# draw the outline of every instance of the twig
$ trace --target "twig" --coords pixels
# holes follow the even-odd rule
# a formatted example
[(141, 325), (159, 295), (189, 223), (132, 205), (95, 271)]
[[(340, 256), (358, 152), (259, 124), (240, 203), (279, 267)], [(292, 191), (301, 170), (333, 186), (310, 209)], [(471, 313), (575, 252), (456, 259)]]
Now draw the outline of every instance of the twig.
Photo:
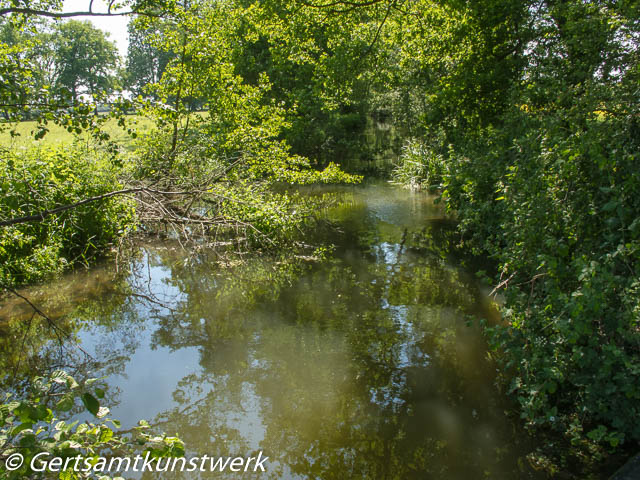
[(489, 295), (490, 296), (491, 296), (495, 295), (498, 290), (504, 287), (508, 286), (509, 281), (517, 274), (517, 271), (515, 271), (506, 279), (502, 281), (493, 289)]
[[(60, 335), (61, 332), (68, 340), (71, 336), (69, 333), (64, 332), (53, 320), (27, 298), (14, 289), (4, 284), (0, 284), (0, 288), (5, 290), (11, 293), (21, 299), (25, 302), (32, 308), (34, 312), (47, 321), (47, 322), (57, 336), (61, 346), (62, 346), (64, 342)], [(93, 357), (81, 347), (79, 345), (75, 345), (75, 347), (88, 357), (93, 359)]]

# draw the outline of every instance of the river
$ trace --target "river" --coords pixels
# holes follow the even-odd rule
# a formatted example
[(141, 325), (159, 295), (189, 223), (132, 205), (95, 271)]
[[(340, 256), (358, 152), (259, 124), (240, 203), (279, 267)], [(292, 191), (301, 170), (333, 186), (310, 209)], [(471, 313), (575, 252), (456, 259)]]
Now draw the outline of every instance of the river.
[[(263, 474), (242, 473), (243, 478), (390, 479), (538, 479), (523, 457), (533, 445), (516, 420), (505, 414), (512, 408), (495, 385), (496, 367), (488, 360), (487, 347), (475, 318), (495, 319), (496, 314), (482, 289), (448, 247), (453, 226), (428, 194), (408, 192), (381, 182), (362, 186), (309, 188), (308, 195), (332, 195), (333, 203), (319, 212), (318, 231), (308, 240), (327, 247), (324, 259), (304, 258), (292, 263), (260, 256), (222, 266), (212, 252), (187, 257), (176, 244), (166, 241), (144, 247), (125, 269), (107, 265), (84, 272), (75, 272), (49, 285), (24, 290), (52, 316), (75, 332), (63, 352), (55, 340), (26, 340), (21, 346), (32, 355), (11, 369), (46, 364), (65, 367), (77, 375), (105, 376), (110, 414), (128, 428), (144, 418), (158, 430), (181, 436), (189, 455), (244, 456), (260, 451), (269, 458)], [(6, 323), (2, 330), (6, 364), (17, 357), (21, 330)], [(15, 300), (0, 306), (0, 316), (12, 322), (28, 315), (28, 309)], [(166, 478), (196, 478), (195, 473), (165, 474)], [(165, 478), (156, 473), (143, 478)]]

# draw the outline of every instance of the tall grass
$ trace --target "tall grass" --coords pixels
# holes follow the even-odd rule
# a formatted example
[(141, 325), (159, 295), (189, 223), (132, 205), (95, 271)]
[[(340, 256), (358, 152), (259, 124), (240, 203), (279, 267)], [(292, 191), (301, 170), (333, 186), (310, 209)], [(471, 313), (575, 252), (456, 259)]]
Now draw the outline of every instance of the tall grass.
[(402, 185), (414, 190), (419, 190), (426, 189), (430, 191), (437, 191), (442, 187), (446, 170), (446, 166), (441, 155), (437, 154), (425, 143), (415, 140), (408, 140), (404, 146), (398, 164), (394, 169), (392, 173), (392, 178), (394, 182)]

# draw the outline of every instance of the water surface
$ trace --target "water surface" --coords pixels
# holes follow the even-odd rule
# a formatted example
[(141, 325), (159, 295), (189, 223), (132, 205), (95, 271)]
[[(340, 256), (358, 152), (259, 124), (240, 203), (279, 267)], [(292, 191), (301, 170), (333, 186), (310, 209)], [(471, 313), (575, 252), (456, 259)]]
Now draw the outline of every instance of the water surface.
[[(106, 375), (112, 414), (128, 428), (144, 417), (159, 430), (182, 437), (190, 455), (243, 456), (261, 450), (270, 458), (262, 478), (369, 479), (534, 479), (521, 457), (531, 448), (517, 424), (504, 415), (508, 406), (494, 385), (495, 367), (487, 359), (486, 346), (477, 327), (469, 321), (471, 316), (489, 318), (493, 313), (480, 288), (446, 247), (452, 226), (431, 197), (378, 183), (370, 186), (308, 189), (308, 195), (334, 195), (334, 203), (319, 214), (318, 230), (310, 241), (330, 247), (325, 260), (292, 263), (257, 257), (234, 267), (220, 268), (212, 253), (188, 257), (170, 242), (145, 248), (126, 270), (116, 273), (112, 267), (71, 275), (52, 286), (30, 291), (60, 321), (72, 326), (80, 346), (92, 357), (77, 354), (76, 374)], [(55, 349), (44, 342), (32, 344), (31, 352), (41, 359), (51, 358)], [(18, 318), (21, 308), (15, 302), (0, 308), (0, 316)], [(196, 478), (195, 473), (184, 473), (183, 478)]]

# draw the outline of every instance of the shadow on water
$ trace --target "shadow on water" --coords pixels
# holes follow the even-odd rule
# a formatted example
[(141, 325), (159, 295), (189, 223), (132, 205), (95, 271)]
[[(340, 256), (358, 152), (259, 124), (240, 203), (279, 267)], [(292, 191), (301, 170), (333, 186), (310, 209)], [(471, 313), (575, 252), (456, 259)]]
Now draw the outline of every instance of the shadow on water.
[[(495, 368), (486, 359), (486, 347), (478, 329), (467, 321), (470, 315), (489, 317), (492, 312), (475, 281), (457, 266), (447, 246), (452, 226), (427, 194), (411, 194), (386, 185), (374, 184), (360, 187), (308, 188), (308, 196), (331, 196), (332, 204), (320, 213), (314, 242), (335, 245), (327, 259), (308, 265), (257, 258), (232, 268), (215, 267), (206, 254), (188, 260), (168, 243), (147, 248), (124, 275), (105, 269), (70, 276), (40, 293), (41, 297), (57, 298), (56, 316), (68, 323), (80, 345), (93, 357), (78, 366), (88, 374), (107, 374), (113, 416), (122, 420), (125, 429), (143, 417), (163, 431), (180, 434), (191, 455), (242, 456), (261, 450), (270, 458), (262, 478), (375, 479), (537, 479), (521, 456), (530, 450), (526, 437), (504, 413), (508, 407), (494, 386)], [(10, 351), (21, 331), (11, 331), (21, 312), (6, 304), (0, 314), (12, 320), (4, 325), (3, 349)], [(44, 357), (47, 341), (35, 341), (29, 354)], [(75, 296), (61, 302), (60, 293)], [(196, 478), (195, 473), (183, 473), (183, 478)]]

